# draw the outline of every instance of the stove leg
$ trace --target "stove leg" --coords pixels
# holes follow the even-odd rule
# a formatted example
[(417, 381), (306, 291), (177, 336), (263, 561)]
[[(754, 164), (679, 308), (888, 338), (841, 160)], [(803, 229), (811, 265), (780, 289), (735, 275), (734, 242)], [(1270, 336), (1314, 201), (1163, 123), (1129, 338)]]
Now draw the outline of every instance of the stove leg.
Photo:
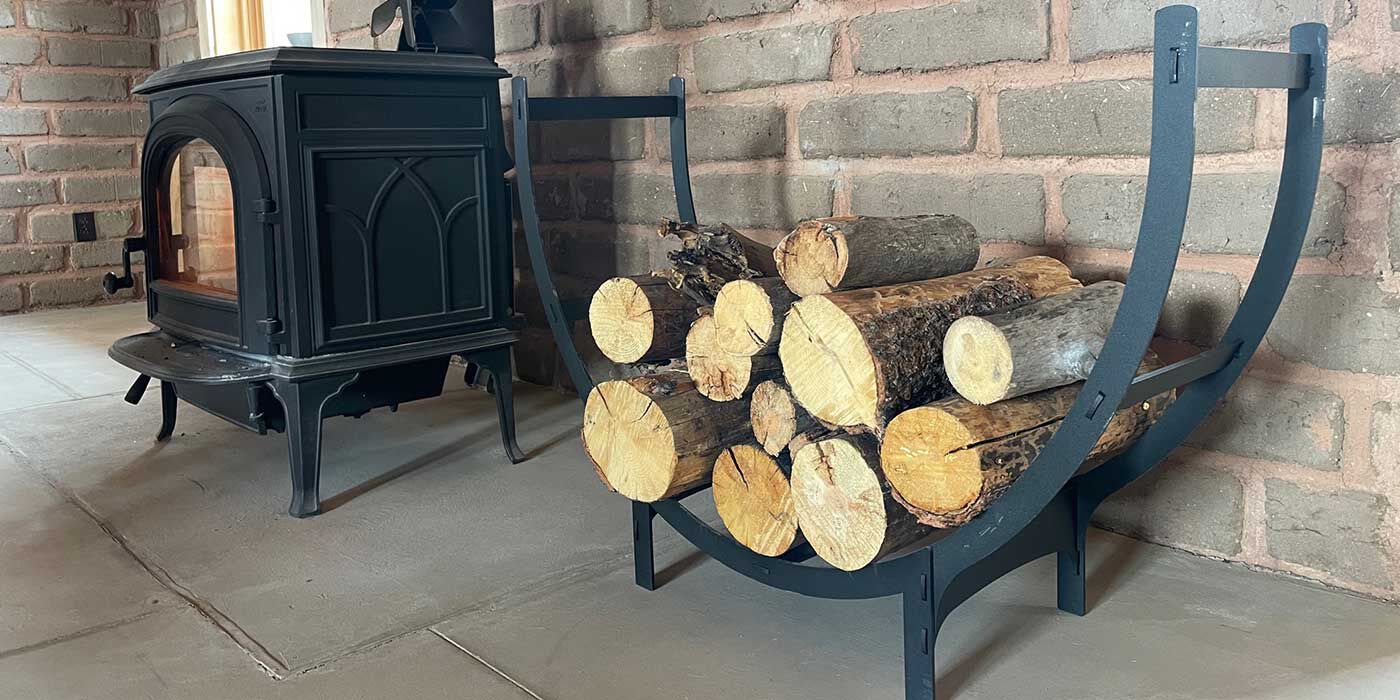
[(178, 398), (176, 392), (175, 385), (163, 379), (160, 383), (162, 415), (162, 423), (156, 438), (157, 443), (168, 440), (172, 435), (176, 425)]
[(357, 378), (358, 374), (323, 377), (297, 382), (279, 379), (270, 384), (272, 391), (282, 405), (285, 413), (293, 494), (288, 514), (300, 518), (320, 514), (319, 482), (320, 474), (323, 412), (326, 403)]
[(477, 365), (490, 375), (492, 380), (491, 385), (497, 406), (500, 429), (506, 455), (513, 464), (523, 462), (527, 458), (517, 443), (513, 399), (513, 377), (511, 361), (511, 351), (509, 346), (483, 351), (470, 357), (471, 363)]

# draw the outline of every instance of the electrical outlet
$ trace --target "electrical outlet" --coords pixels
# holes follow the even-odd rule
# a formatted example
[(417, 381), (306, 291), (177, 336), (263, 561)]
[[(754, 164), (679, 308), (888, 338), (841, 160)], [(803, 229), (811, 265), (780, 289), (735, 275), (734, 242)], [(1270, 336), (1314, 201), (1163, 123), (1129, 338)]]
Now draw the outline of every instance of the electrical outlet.
[(74, 232), (74, 237), (77, 242), (88, 242), (97, 240), (97, 230), (94, 212), (78, 212), (73, 214)]

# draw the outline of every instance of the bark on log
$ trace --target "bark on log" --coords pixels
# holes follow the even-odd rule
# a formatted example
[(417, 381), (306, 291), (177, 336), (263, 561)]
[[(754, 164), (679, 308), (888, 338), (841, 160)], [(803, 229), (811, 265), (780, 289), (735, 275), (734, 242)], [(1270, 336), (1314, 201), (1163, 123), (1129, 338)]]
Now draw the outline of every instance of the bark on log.
[(611, 278), (599, 287), (592, 297), (589, 309), (590, 331), (599, 350), (612, 362), (625, 363), (664, 361), (683, 356), (686, 333), (696, 314), (697, 304), (670, 287), (666, 280), (649, 276)]
[(984, 405), (1086, 380), (1104, 345), (1121, 301), (1124, 285), (1115, 281), (1104, 281), (1086, 287), (1036, 301), (1014, 309), (988, 316), (970, 316), (958, 320), (950, 326), (943, 346), (943, 359), (951, 385), (965, 400)]
[(778, 271), (793, 293), (803, 297), (846, 289), (888, 285), (904, 282), (932, 279), (971, 270), (975, 267), (979, 253), (978, 235), (970, 223), (951, 214), (903, 217), (835, 217), (804, 221), (778, 244), (774, 253)]
[(718, 513), (732, 537), (746, 548), (765, 556), (779, 556), (790, 550), (798, 540), (797, 518), (791, 495), (788, 471), (776, 460), (754, 444), (739, 444), (723, 451), (716, 460), (713, 476), (713, 494)]
[[(1024, 472), (1052, 437), (1078, 395), (1079, 384), (1049, 390), (982, 407), (959, 397), (950, 397), (902, 413), (890, 423), (881, 448), (881, 463), (899, 502), (926, 525), (943, 528), (963, 525), (982, 512)], [(1141, 436), (1169, 405), (1174, 395), (1170, 391), (1138, 405), (1122, 409), (1111, 418), (1104, 433), (1089, 455), (1088, 463), (1100, 462), (1123, 451)]]
[(833, 566), (846, 571), (859, 570), (882, 556), (927, 536), (932, 530), (922, 525), (893, 499), (889, 485), (880, 472), (877, 442), (871, 435), (837, 437), (803, 446), (794, 457), (791, 481), (794, 501), (800, 529), (818, 555)]
[(675, 236), (681, 241), (681, 248), (667, 253), (673, 269), (655, 273), (668, 278), (673, 289), (677, 289), (700, 305), (713, 305), (724, 284), (731, 281), (778, 275), (771, 247), (745, 236), (726, 224), (715, 226), (703, 226), (666, 220), (658, 232), (661, 237)]
[(962, 316), (991, 313), (1080, 286), (1063, 263), (1047, 257), (1030, 257), (1002, 267), (986, 268), (934, 280), (806, 297), (793, 305), (784, 324), (780, 352), (785, 377), (796, 399), (812, 415), (831, 426), (858, 428), (880, 433), (888, 420), (900, 411), (946, 396), (951, 392), (942, 364), (942, 344), (949, 325)]
[(688, 370), (698, 389), (702, 395), (716, 402), (730, 402), (744, 397), (758, 384), (781, 373), (780, 362), (775, 355), (746, 356), (727, 353), (719, 347), (715, 318), (711, 315), (704, 315), (693, 323), (686, 339), (686, 358)]
[(786, 385), (780, 380), (763, 381), (755, 387), (750, 405), (752, 426), (755, 438), (768, 454), (778, 457), (798, 435), (817, 426), (816, 420), (796, 403)]
[(725, 447), (751, 439), (747, 405), (742, 402), (714, 403), (703, 397), (687, 374), (672, 372), (598, 384), (587, 398), (582, 433), (585, 450), (606, 486), (636, 501), (651, 502), (667, 498), (709, 482), (716, 458)]
[(719, 346), (724, 350), (733, 354), (750, 356), (775, 353), (779, 342), (782, 322), (788, 310), (797, 297), (789, 291), (780, 277), (730, 281), (721, 289), (714, 306)]

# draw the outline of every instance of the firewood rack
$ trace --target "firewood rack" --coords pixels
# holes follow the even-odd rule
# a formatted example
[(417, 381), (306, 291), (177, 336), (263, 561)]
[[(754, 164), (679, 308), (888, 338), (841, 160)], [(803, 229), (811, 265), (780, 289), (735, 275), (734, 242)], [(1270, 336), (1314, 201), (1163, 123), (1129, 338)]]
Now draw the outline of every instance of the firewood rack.
[[(632, 503), (635, 583), (648, 590), (656, 589), (652, 524), (658, 514), (690, 543), (735, 571), (771, 587), (824, 599), (863, 599), (899, 595), (903, 598), (905, 694), (909, 700), (934, 700), (933, 649), (942, 623), (959, 604), (1012, 570), (1049, 554), (1057, 555), (1058, 608), (1074, 615), (1086, 614), (1086, 534), (1092, 514), (1106, 498), (1148, 472), (1195, 429), (1231, 387), (1257, 349), (1290, 284), (1311, 216), (1321, 162), (1327, 55), (1327, 26), (1313, 22), (1292, 27), (1288, 52), (1199, 47), (1197, 9), (1179, 4), (1156, 12), (1150, 160), (1146, 196), (1138, 239), (1123, 298), (1105, 347), (1059, 430), (1014, 485), (975, 520), (907, 553), (878, 561), (854, 573), (802, 563), (816, 556), (806, 544), (778, 558), (756, 555), (701, 519), (682, 502), (704, 488), (656, 503)], [(1136, 374), (1158, 322), (1175, 269), (1187, 215), (1195, 155), (1195, 107), (1199, 88), (1287, 89), (1286, 139), (1277, 200), (1256, 271), (1240, 306), (1218, 346), (1145, 375)], [(516, 178), (527, 245), (550, 325), (565, 364), (582, 399), (594, 385), (571, 338), (570, 323), (586, 316), (588, 299), (561, 300), (551, 278), (535, 205), (528, 131), (532, 122), (595, 119), (669, 118), (673, 175), (680, 219), (696, 223), (686, 154), (684, 82), (672, 77), (668, 96), (648, 97), (530, 98), (525, 77), (512, 83)], [(1086, 473), (1078, 471), (1115, 412), (1173, 388), (1179, 396), (1162, 417), (1127, 451)]]

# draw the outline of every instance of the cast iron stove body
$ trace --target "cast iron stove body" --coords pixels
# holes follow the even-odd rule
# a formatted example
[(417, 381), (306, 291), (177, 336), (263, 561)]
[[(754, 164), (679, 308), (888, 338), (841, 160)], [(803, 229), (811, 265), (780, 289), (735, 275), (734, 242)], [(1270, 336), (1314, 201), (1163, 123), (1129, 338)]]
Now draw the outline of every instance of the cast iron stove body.
[[(397, 52), (295, 48), (269, 49), (196, 61), (160, 71), (135, 90), (149, 98), (151, 118), (142, 167), (144, 236), (126, 240), (127, 251), (144, 251), (148, 317), (158, 330), (120, 339), (109, 356), (141, 374), (127, 399), (135, 404), (152, 378), (160, 379), (164, 418), (158, 440), (171, 436), (177, 397), (254, 432), (285, 431), (289, 439), (293, 516), (317, 514), (322, 418), (354, 415), (440, 394), (451, 355), (462, 355), (491, 376), (508, 456), (521, 460), (513, 435), (510, 350), (520, 323), (512, 311), (512, 243), (498, 81), (508, 75), (487, 56), (407, 49)], [(108, 276), (109, 291), (134, 284), (129, 268), (125, 277)]]

